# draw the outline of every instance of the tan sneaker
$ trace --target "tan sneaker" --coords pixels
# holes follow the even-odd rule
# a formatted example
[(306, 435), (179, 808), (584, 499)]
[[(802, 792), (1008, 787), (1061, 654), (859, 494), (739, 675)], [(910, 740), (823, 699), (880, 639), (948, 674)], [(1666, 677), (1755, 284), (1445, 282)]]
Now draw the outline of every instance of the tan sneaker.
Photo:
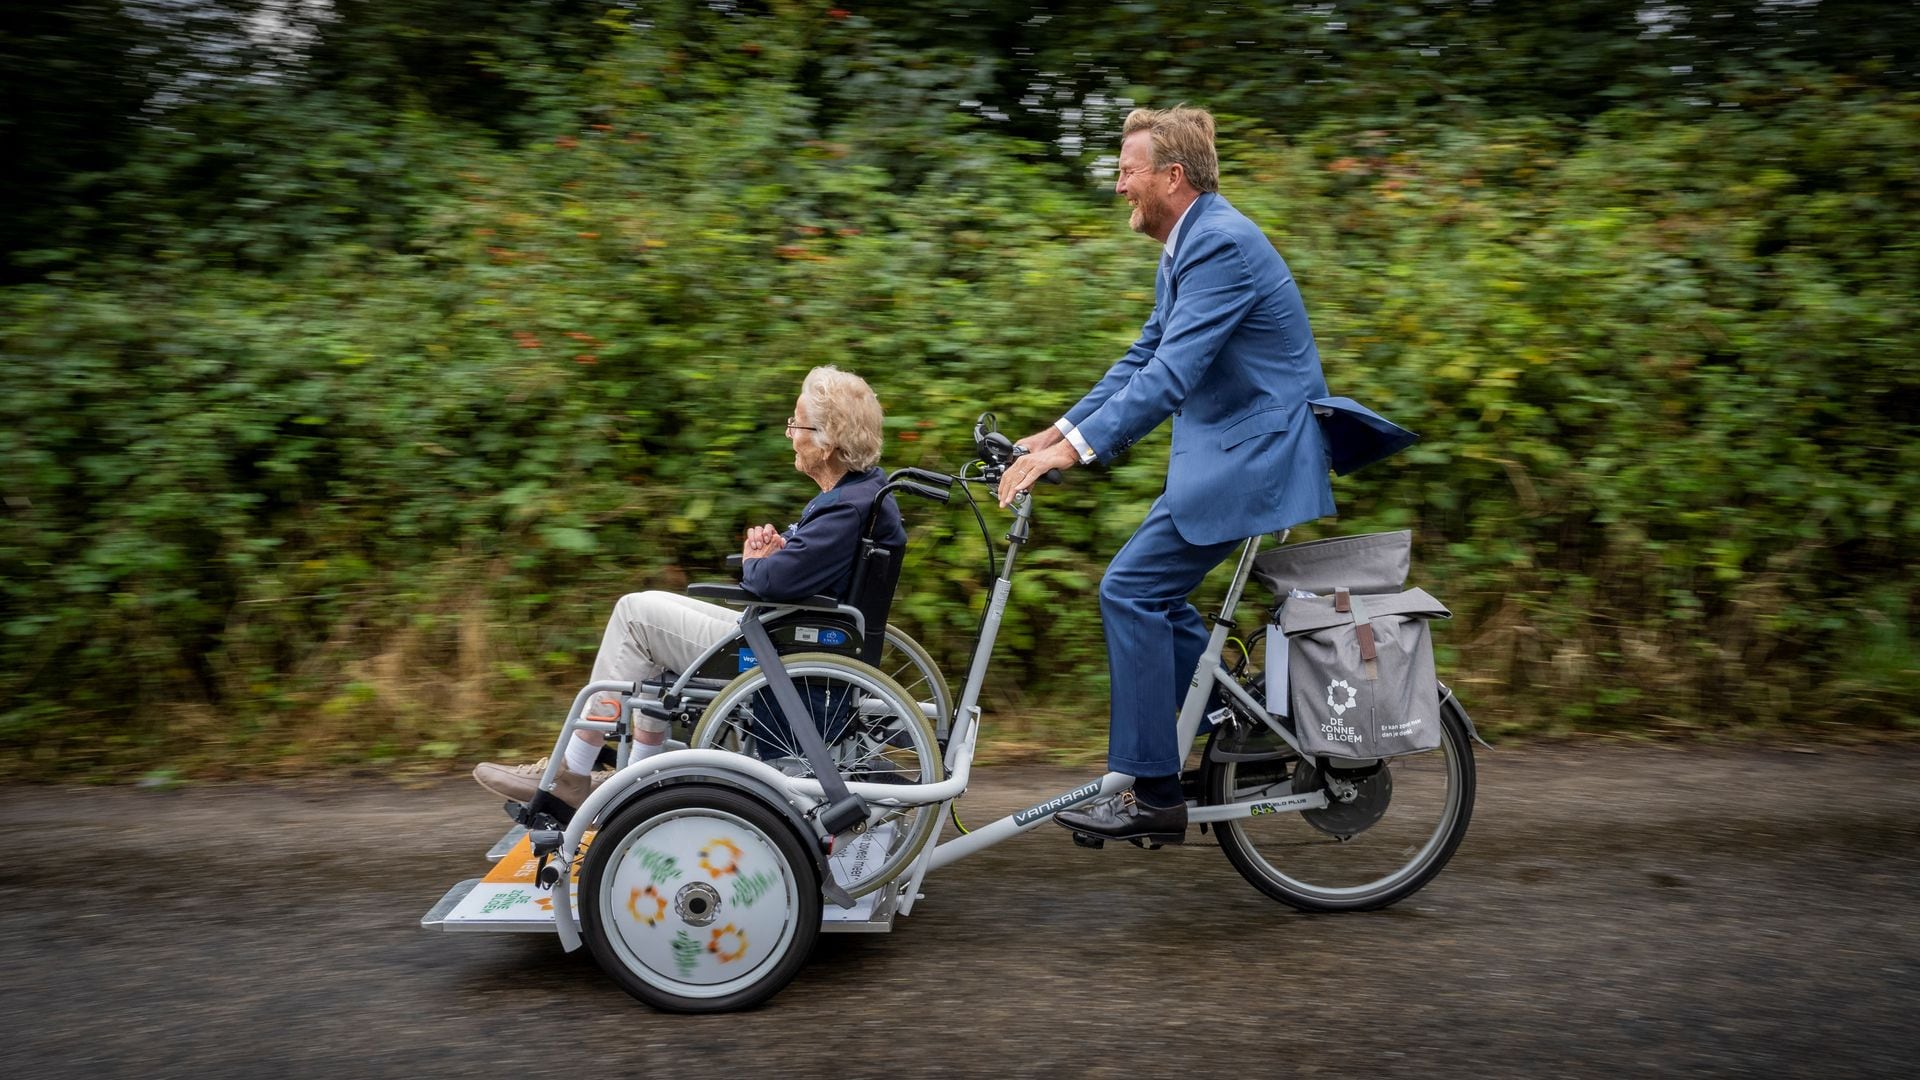
[[(549, 760), (543, 757), (540, 761), (518, 766), (509, 766), (490, 762), (477, 765), (473, 772), (474, 779), (484, 788), (510, 801), (528, 803), (532, 801)], [(570, 771), (562, 763), (552, 794), (562, 802), (577, 809), (585, 800), (612, 772), (608, 770), (597, 773), (590, 779)]]

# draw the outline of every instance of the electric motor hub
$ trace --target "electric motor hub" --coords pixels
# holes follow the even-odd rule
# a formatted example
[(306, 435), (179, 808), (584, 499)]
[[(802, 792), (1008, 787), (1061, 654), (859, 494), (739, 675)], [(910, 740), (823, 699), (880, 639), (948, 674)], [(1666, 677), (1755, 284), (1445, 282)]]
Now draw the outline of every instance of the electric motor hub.
[(1295, 767), (1291, 789), (1296, 793), (1327, 791), (1329, 801), (1327, 807), (1302, 811), (1301, 816), (1312, 828), (1344, 840), (1371, 827), (1383, 817), (1391, 802), (1392, 790), (1391, 770), (1380, 761), (1356, 771), (1332, 767), (1322, 770), (1309, 760), (1302, 760)]

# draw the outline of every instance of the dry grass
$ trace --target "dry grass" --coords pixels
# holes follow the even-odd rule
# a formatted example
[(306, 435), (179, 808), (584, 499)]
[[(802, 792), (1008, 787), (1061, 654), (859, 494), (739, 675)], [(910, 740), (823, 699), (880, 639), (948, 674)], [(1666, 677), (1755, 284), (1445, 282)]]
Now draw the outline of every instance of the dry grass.
[[(223, 705), (184, 701), (123, 716), (96, 715), (44, 726), (16, 755), (0, 759), (0, 777), (134, 779), (152, 774), (215, 778), (328, 774), (437, 775), (464, 772), (475, 760), (530, 758), (544, 753), (590, 660), (584, 644), (604, 614), (605, 597), (586, 589), (548, 601), (539, 620), (518, 619), (510, 576), (499, 562), (453, 559), (365, 594), (334, 614), (325, 638), (289, 659), (277, 651), (294, 622), (269, 606), (236, 608), (218, 674)], [(1600, 611), (1578, 621), (1543, 593), (1513, 592), (1491, 604), (1458, 604), (1487, 615), (1442, 626), (1436, 637), (1454, 659), (1442, 670), (1485, 735), (1508, 740), (1646, 739), (1808, 745), (1908, 740), (1919, 734), (1920, 660), (1901, 619), (1867, 611), (1869, 642), (1845, 672), (1822, 672), (1783, 659), (1794, 646), (1769, 628), (1791, 601), (1784, 571), (1744, 581), (1713, 619), (1678, 621)], [(1054, 688), (1029, 688), (989, 679), (980, 763), (1038, 762), (1078, 767), (1100, 765), (1107, 742), (1107, 703), (1099, 683), (1065, 674)]]

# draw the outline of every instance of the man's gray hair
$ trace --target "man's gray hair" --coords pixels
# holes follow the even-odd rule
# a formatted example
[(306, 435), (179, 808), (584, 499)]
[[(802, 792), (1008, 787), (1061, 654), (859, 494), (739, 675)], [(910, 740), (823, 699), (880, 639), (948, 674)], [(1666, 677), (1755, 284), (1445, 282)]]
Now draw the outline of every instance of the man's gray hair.
[(1181, 105), (1166, 110), (1135, 109), (1128, 114), (1123, 124), (1123, 139), (1143, 130), (1150, 134), (1153, 168), (1158, 171), (1172, 164), (1180, 164), (1188, 183), (1198, 192), (1218, 192), (1218, 160), (1214, 142), (1215, 124), (1211, 114), (1205, 110)]
[(816, 446), (832, 448), (840, 464), (850, 472), (863, 472), (877, 465), (881, 455), (883, 412), (875, 394), (865, 380), (826, 364), (812, 369), (805, 378), (802, 391), (813, 426), (819, 429), (811, 433)]

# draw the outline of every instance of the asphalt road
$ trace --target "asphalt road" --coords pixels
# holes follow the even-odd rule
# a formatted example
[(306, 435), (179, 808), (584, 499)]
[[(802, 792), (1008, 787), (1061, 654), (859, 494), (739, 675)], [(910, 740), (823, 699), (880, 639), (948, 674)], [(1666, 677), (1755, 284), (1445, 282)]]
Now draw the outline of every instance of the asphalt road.
[[(653, 1014), (547, 935), (444, 935), (417, 921), (452, 882), (484, 871), (483, 853), (507, 824), (492, 800), (464, 780), (413, 791), (388, 785), (193, 788), (173, 790), (0, 788), (16, 849), (0, 871), (0, 1073), (10, 1077), (194, 1077), (873, 1076), (1914, 1076), (1920, 1069), (1920, 752), (1821, 753), (1614, 748), (1484, 751), (1474, 826), (1450, 867), (1421, 893), (1385, 913), (1300, 916), (1262, 897), (1236, 875), (1209, 839), (1156, 852), (1076, 849), (1052, 827), (1012, 841), (929, 878), (926, 900), (888, 936), (828, 936), (798, 980), (766, 1007), (745, 1015), (693, 1018)], [(1078, 774), (1019, 768), (981, 773), (966, 812), (980, 821), (1074, 786)]]

